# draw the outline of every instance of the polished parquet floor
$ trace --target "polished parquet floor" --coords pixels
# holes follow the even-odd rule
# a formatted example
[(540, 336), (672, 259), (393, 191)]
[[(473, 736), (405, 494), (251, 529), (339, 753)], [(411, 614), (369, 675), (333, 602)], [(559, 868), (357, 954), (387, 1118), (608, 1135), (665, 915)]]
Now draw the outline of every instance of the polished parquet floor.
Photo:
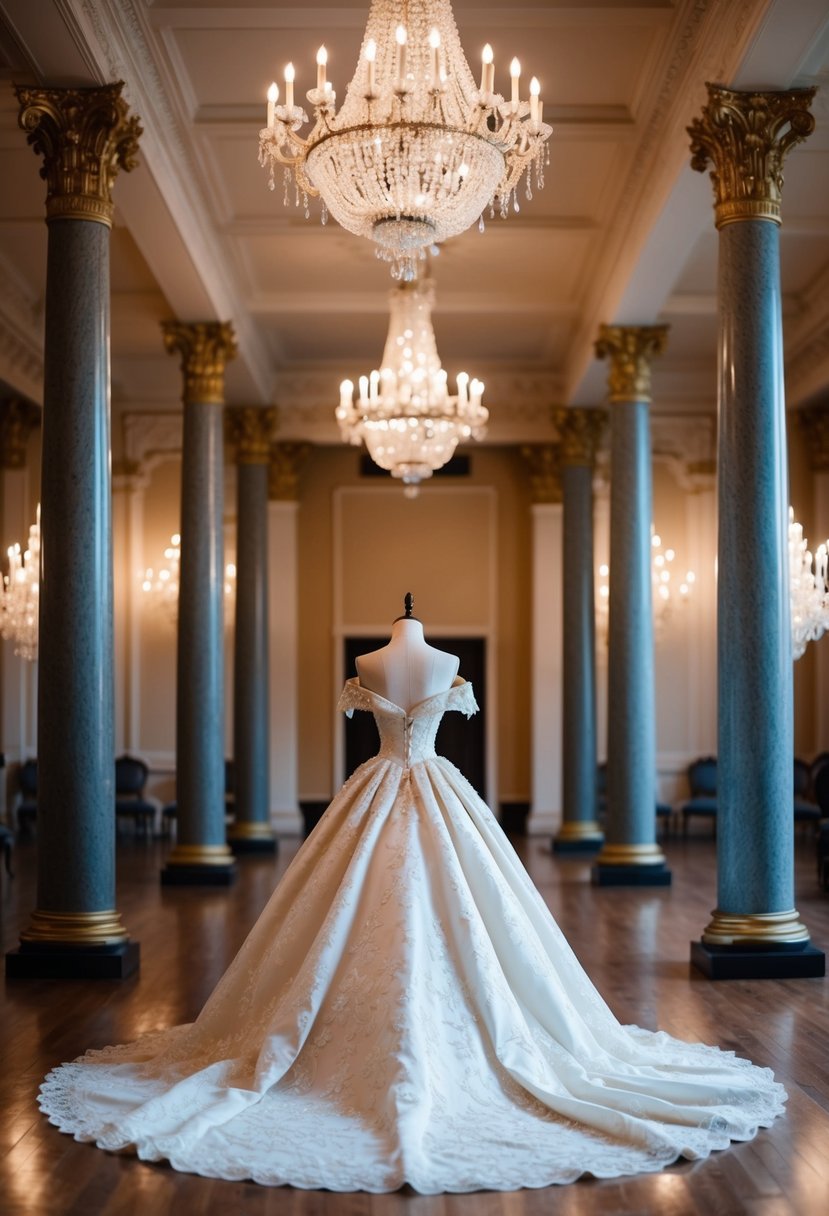
[[(754, 1140), (698, 1163), (682, 1162), (657, 1175), (506, 1194), (425, 1197), (406, 1191), (380, 1196), (303, 1192), (204, 1179), (78, 1144), (49, 1125), (35, 1107), (37, 1083), (49, 1067), (94, 1047), (130, 1039), (145, 1031), (192, 1019), (234, 954), (296, 849), (296, 842), (285, 842), (279, 859), (243, 858), (237, 885), (229, 890), (161, 889), (158, 877), (165, 850), (162, 842), (119, 842), (119, 907), (130, 934), (142, 943), (141, 975), (124, 982), (5, 981), (0, 1038), (0, 1212), (7, 1216), (237, 1216), (559, 1216), (825, 1216), (829, 1211), (829, 980), (710, 983), (688, 969), (689, 941), (700, 932), (715, 901), (715, 848), (710, 838), (696, 837), (665, 844), (675, 881), (670, 889), (592, 889), (584, 861), (555, 861), (542, 840), (519, 840), (518, 850), (585, 967), (620, 1020), (727, 1047), (773, 1068), (790, 1092), (787, 1116)], [(18, 846), (13, 880), (0, 873), (3, 948), (13, 947), (34, 903), (34, 845)], [(829, 895), (818, 890), (810, 841), (797, 841), (798, 907), (817, 945), (829, 949)]]

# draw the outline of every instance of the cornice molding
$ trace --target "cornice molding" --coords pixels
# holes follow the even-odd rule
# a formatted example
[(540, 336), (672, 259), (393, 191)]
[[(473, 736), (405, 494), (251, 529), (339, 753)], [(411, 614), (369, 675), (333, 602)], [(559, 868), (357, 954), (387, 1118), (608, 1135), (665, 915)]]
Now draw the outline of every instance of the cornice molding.
[(128, 412), (123, 415), (121, 421), (124, 444), (124, 457), (120, 464), (121, 471), (127, 471), (130, 476), (145, 477), (158, 465), (172, 459), (180, 459), (182, 450), (183, 424), (183, 413), (179, 410), (175, 412)]

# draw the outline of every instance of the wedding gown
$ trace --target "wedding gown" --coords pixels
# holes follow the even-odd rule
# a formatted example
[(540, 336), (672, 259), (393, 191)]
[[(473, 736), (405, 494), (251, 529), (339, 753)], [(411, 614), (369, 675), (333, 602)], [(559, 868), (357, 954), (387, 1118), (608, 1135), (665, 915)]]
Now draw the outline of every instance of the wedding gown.
[(586, 1173), (602, 1178), (660, 1169), (680, 1156), (696, 1158), (753, 1136), (782, 1112), (786, 1094), (769, 1071), (721, 1050), (618, 1023), (585, 974), (486, 805), (455, 767), (433, 751), (443, 711), (476, 711), (471, 685), (458, 678), (451, 689), (416, 704), (409, 713), (350, 679), (339, 707), (373, 712), (381, 734), (380, 752), (351, 776), (295, 858), (237, 956), (194, 1023), (146, 1035), (133, 1044), (94, 1051), (51, 1072), (41, 1088), (40, 1107), (61, 1130), (112, 1151), (132, 1147), (140, 1158), (211, 1177), (345, 1191), (389, 1192), (406, 1183), (423, 1193), (505, 1190), (569, 1182)]

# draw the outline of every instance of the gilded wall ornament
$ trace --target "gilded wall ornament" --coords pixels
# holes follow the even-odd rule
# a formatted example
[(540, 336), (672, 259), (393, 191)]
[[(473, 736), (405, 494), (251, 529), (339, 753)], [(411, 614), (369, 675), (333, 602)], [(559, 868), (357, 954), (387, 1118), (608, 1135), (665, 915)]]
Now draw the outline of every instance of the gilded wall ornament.
[(563, 499), (561, 478), (562, 458), (562, 445), (558, 443), (525, 445), (521, 446), (521, 454), (528, 463), (531, 494), (533, 503), (549, 503), (560, 504)]
[(236, 463), (269, 464), (272, 439), (277, 426), (277, 410), (272, 407), (267, 408), (253, 407), (235, 407), (226, 409), (226, 430), (228, 442), (234, 446)]
[(113, 210), (112, 192), (115, 178), (119, 169), (129, 172), (135, 167), (139, 140), (142, 130), (137, 116), (128, 117), (128, 105), (121, 95), (123, 82), (92, 88), (36, 88), (21, 86), (15, 88), (20, 107), (19, 124), (28, 134), (28, 143), (44, 158), (40, 173), (47, 183), (46, 212), (47, 220), (68, 218), (95, 221), (111, 226)]
[(558, 431), (561, 443), (561, 461), (562, 465), (594, 466), (596, 453), (607, 418), (606, 411), (598, 409), (554, 407), (552, 413), (552, 420)]
[(815, 119), (808, 110), (816, 88), (763, 92), (736, 91), (708, 83), (709, 100), (700, 118), (695, 119), (687, 130), (691, 138), (691, 167), (702, 173), (709, 164), (713, 166), (710, 176), (715, 189), (715, 224), (718, 229), (732, 222), (748, 219), (765, 219), (780, 224), (784, 158), (790, 149), (808, 137), (814, 129)]
[(612, 326), (602, 325), (595, 346), (597, 358), (610, 358), (611, 362), (608, 377), (608, 399), (611, 403), (634, 402), (651, 402), (651, 361), (653, 357), (662, 353), (667, 342), (668, 326)]
[(28, 442), (33, 429), (41, 424), (41, 408), (23, 398), (10, 398), (0, 402), (0, 466), (6, 469), (22, 469), (26, 467)]
[(816, 472), (829, 471), (829, 405), (821, 404), (799, 410), (796, 415), (798, 424), (805, 434), (811, 469)]
[(272, 444), (270, 450), (269, 478), (268, 483), (268, 496), (270, 501), (295, 501), (298, 497), (299, 477), (311, 454), (313, 447), (310, 443), (291, 441), (280, 441)]
[(183, 404), (224, 404), (224, 373), (227, 362), (236, 355), (237, 347), (232, 324), (228, 322), (210, 322), (196, 323), (162, 322), (162, 328), (165, 348), (168, 353), (180, 353), (184, 380), (183, 395)]

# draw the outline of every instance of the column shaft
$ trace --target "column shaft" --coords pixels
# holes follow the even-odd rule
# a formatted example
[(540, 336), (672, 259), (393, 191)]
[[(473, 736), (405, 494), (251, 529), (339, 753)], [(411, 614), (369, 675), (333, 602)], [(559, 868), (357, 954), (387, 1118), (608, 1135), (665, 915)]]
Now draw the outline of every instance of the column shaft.
[(234, 659), (234, 741), (236, 821), (229, 834), (234, 851), (274, 851), (276, 842), (270, 823), (268, 752), (269, 740), (268, 547), (267, 524), (268, 464), (242, 460), (237, 467), (238, 482), (236, 619)]
[(562, 471), (564, 541), (562, 566), (563, 618), (563, 822), (553, 846), (555, 851), (588, 850), (598, 848), (604, 838), (596, 820), (597, 782), (595, 632), (592, 465), (565, 465)]

